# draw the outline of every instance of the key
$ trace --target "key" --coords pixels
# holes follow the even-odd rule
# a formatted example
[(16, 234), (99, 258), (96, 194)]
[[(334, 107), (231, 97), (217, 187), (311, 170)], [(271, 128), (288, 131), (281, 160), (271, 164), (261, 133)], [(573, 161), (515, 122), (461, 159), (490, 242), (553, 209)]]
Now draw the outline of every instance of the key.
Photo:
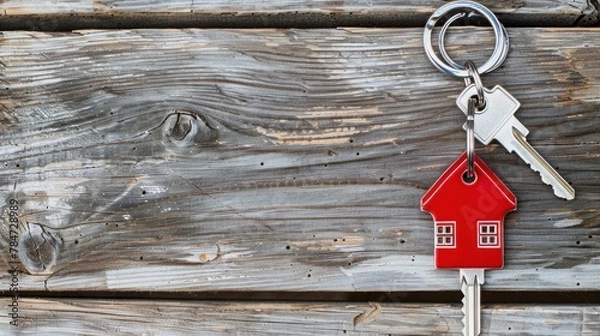
[(464, 336), (478, 336), (481, 330), (480, 297), (481, 287), (484, 283), (484, 270), (502, 268), (504, 264), (504, 217), (508, 211), (516, 210), (516, 197), (502, 182), (499, 178), (478, 156), (474, 154), (474, 180), (466, 180), (465, 175), (467, 168), (467, 153), (465, 152), (446, 170), (421, 199), (421, 210), (431, 213), (434, 221), (434, 261), (437, 269), (460, 269), (460, 285), (464, 296), (463, 300), (464, 326), (463, 332)]
[[(514, 115), (521, 104), (501, 86), (496, 86), (490, 90), (484, 87), (484, 93), (486, 104), (483, 110), (477, 112), (475, 116), (474, 129), (475, 137), (483, 144), (487, 145), (494, 139), (498, 140), (509, 152), (515, 152), (535, 171), (539, 172), (542, 180), (546, 185), (551, 185), (556, 196), (569, 200), (575, 199), (575, 190), (564, 179), (526, 140), (529, 131)], [(457, 106), (466, 114), (467, 110), (468, 98), (477, 95), (475, 85), (470, 84), (457, 99)]]
[(480, 286), (484, 284), (484, 269), (460, 269), (461, 290), (463, 294), (462, 305), (463, 303), (462, 311), (464, 316), (463, 319), (463, 336), (476, 336), (480, 334), (480, 322), (481, 318), (480, 307)]

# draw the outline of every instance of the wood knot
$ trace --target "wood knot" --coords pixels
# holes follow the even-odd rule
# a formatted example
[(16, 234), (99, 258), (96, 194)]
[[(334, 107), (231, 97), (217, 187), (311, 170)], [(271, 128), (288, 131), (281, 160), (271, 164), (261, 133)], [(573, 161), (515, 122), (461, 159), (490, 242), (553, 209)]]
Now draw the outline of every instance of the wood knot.
[(206, 248), (206, 249), (198, 254), (198, 256), (200, 264), (205, 264), (214, 260), (218, 258), (220, 253), (220, 248), (218, 245), (214, 245), (216, 246)]
[(175, 112), (168, 115), (163, 124), (163, 138), (166, 143), (174, 145), (179, 148), (186, 148), (213, 142), (217, 139), (218, 134), (215, 128), (211, 127), (207, 120), (198, 114), (183, 110), (175, 110)]
[(62, 240), (58, 234), (54, 234), (50, 232), (42, 225), (35, 223), (26, 223), (26, 229), (22, 234), (20, 238), (18, 255), (21, 262), (30, 274), (37, 275), (51, 273), (52, 268), (56, 265), (59, 249), (62, 245)]

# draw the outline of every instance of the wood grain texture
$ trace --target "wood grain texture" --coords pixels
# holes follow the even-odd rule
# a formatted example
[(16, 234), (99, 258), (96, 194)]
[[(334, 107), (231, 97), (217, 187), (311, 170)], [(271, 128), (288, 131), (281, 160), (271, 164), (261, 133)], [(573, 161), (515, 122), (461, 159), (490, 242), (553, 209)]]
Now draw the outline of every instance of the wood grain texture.
[[(209, 1), (176, 0), (172, 1), (144, 0), (115, 1), (110, 0), (50, 1), (5, 0), (0, 3), (0, 25), (5, 29), (66, 30), (86, 28), (149, 28), (200, 27), (318, 27), (357, 26), (423, 26), (429, 15), (448, 1), (385, 0), (381, 1), (346, 0), (304, 1), (291, 0), (265, 1), (231, 0)], [(593, 25), (598, 23), (598, 2), (594, 0), (507, 0), (499, 1), (485, 0), (480, 2), (495, 12), (506, 25), (535, 26), (554, 26)]]
[[(461, 311), (459, 307), (451, 305), (431, 304), (422, 305), (390, 303), (283, 303), (170, 301), (126, 300), (22, 299), (21, 304), (22, 318), (18, 329), (10, 326), (5, 315), (0, 316), (0, 331), (8, 332), (18, 330), (18, 335), (165, 335), (187, 335), (191, 333), (206, 335), (359, 335), (462, 335)], [(537, 306), (533, 305), (493, 305), (482, 307), (482, 334), (493, 335), (571, 335), (597, 335), (600, 331), (600, 307), (591, 305), (578, 306), (558, 305)], [(8, 302), (1, 299), (3, 306)]]
[[(20, 283), (21, 290), (266, 291), (381, 291), (458, 290), (458, 272), (433, 270), (432, 217), (418, 209), (421, 195), (464, 149), (466, 136), (460, 128), (465, 119), (453, 103), (463, 86), (462, 81), (440, 73), (424, 58), (420, 29), (339, 29), (335, 30), (169, 30), (83, 31), (64, 33), (5, 32), (1, 40), (2, 126), (0, 137), (2, 217), (0, 248), (9, 251), (10, 199), (18, 200)], [(506, 217), (506, 269), (487, 273), (486, 288), (497, 290), (597, 290), (600, 286), (600, 141), (600, 50), (599, 29), (510, 29), (511, 52), (503, 67), (483, 77), (486, 86), (501, 84), (523, 104), (517, 115), (530, 130), (529, 141), (576, 188), (576, 199), (570, 203), (554, 197), (550, 188), (515, 155), (507, 153), (497, 144), (478, 146), (478, 153), (518, 196), (518, 210)], [(491, 42), (487, 29), (454, 29), (447, 43), (457, 59), (481, 43), (484, 51)], [(0, 269), (8, 268), (9, 253), (2, 253)], [(476, 62), (487, 56), (469, 52)], [(1, 282), (10, 281), (3, 271)]]

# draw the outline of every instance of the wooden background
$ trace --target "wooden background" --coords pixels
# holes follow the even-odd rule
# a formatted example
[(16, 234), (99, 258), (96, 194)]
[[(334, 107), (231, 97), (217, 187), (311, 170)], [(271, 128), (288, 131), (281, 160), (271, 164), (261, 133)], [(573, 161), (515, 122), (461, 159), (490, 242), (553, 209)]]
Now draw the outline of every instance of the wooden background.
[[(423, 21), (445, 1), (322, 1), (280, 1), (272, 5), (252, 1), (174, 2), (140, 1), (53, 2), (3, 1), (0, 44), (0, 197), (1, 203), (0, 268), (10, 270), (10, 201), (19, 201), (18, 247), (20, 327), (9, 326), (8, 307), (12, 275), (0, 273), (1, 306), (0, 325), (1, 334), (267, 335), (459, 335), (462, 329), (458, 272), (434, 270), (432, 216), (420, 211), (419, 198), (465, 147), (464, 116), (453, 103), (463, 87), (462, 80), (442, 74), (427, 61), (422, 46)], [(560, 200), (524, 162), (495, 143), (476, 150), (517, 196), (519, 209), (506, 217), (506, 269), (485, 273), (482, 334), (539, 335), (596, 335), (600, 333), (600, 33), (596, 1), (484, 1), (507, 25), (512, 49), (503, 67), (483, 77), (485, 86), (502, 85), (523, 104), (516, 116), (530, 129), (529, 141), (576, 189), (575, 201)], [(447, 43), (456, 59), (484, 61), (493, 42), (488, 28), (452, 28)]]

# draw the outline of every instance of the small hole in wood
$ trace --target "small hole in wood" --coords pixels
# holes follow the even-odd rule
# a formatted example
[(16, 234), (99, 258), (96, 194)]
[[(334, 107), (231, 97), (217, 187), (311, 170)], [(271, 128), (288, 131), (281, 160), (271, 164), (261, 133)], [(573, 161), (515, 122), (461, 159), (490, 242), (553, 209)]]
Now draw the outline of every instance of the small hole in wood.
[(576, 241), (576, 244), (579, 245), (580, 245), (581, 242), (580, 241)]
[(76, 240), (75, 239), (74, 244), (78, 244), (79, 242), (80, 241)]
[(286, 250), (290, 250), (291, 249), (290, 245), (287, 245), (286, 248)]

